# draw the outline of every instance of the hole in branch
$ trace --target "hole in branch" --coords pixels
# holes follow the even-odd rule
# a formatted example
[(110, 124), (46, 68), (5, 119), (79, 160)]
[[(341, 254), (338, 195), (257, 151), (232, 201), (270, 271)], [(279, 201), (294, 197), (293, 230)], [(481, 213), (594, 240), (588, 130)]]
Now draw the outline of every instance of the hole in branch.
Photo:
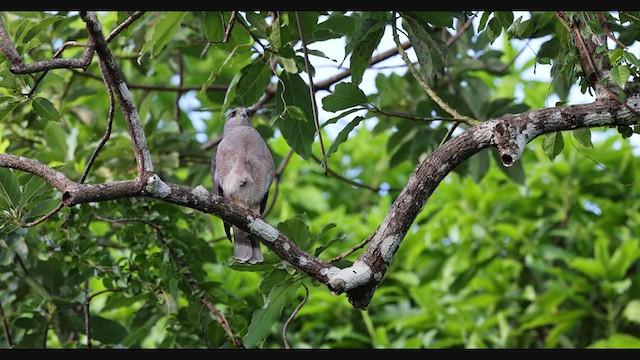
[(512, 166), (514, 162), (512, 156), (507, 154), (503, 154), (502, 156), (501, 154), (501, 160), (504, 166), (508, 167)]

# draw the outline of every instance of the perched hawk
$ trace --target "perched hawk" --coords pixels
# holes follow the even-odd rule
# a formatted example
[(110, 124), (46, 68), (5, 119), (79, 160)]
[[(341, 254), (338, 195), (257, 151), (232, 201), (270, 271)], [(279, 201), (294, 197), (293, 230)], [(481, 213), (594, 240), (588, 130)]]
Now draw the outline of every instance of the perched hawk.
[[(266, 144), (256, 129), (252, 127), (248, 110), (244, 108), (236, 108), (228, 114), (224, 127), (223, 136), (212, 158), (211, 167), (211, 173), (213, 185), (213, 192), (223, 197), (228, 201), (247, 209), (257, 215), (262, 216), (266, 205), (269, 189), (275, 175), (274, 161)], [(259, 242), (249, 239), (248, 234), (234, 226), (233, 228), (234, 256), (239, 262), (253, 264), (263, 262), (263, 257)], [(227, 237), (231, 240), (230, 225), (225, 222), (224, 226)]]

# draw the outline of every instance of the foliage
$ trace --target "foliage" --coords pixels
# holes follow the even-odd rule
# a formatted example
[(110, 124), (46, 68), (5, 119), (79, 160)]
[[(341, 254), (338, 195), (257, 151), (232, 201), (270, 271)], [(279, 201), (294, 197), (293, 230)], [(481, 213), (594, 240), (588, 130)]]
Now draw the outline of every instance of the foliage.
[[(285, 330), (291, 347), (336, 348), (392, 348), (639, 347), (640, 339), (640, 206), (638, 200), (640, 165), (628, 140), (633, 128), (550, 134), (531, 143), (516, 166), (504, 168), (491, 148), (474, 155), (441, 183), (406, 236), (367, 311), (354, 310), (344, 296), (337, 296), (265, 250), (265, 264), (252, 266), (235, 263), (220, 218), (151, 199), (133, 198), (67, 207), (36, 227), (21, 227), (53, 210), (62, 196), (42, 179), (16, 170), (0, 169), (0, 302), (15, 347), (86, 348), (87, 342), (86, 303), (90, 304), (91, 344), (98, 348), (156, 348), (234, 347), (230, 339), (199, 298), (204, 293), (223, 313), (246, 347), (283, 348), (283, 328), (309, 290), (308, 298)], [(220, 134), (227, 109), (257, 104), (271, 86), (274, 93), (252, 119), (269, 144), (277, 166), (294, 150), (271, 196), (275, 203), (266, 220), (308, 252), (329, 260), (354, 247), (377, 228), (418, 162), (440, 145), (451, 128), (450, 115), (429, 98), (410, 73), (375, 76), (375, 92), (367, 95), (360, 87), (364, 74), (372, 71), (369, 63), (395, 16), (401, 15), (403, 30), (415, 45), (421, 75), (445, 102), (462, 114), (483, 121), (506, 114), (547, 107), (552, 94), (566, 104), (571, 86), (591, 91), (567, 31), (551, 12), (533, 12), (526, 21), (510, 12), (479, 12), (477, 24), (447, 46), (441, 31), (453, 32), (472, 12), (300, 12), (300, 25), (294, 12), (281, 12), (275, 20), (268, 11), (240, 12), (228, 39), (223, 40), (232, 12), (147, 12), (108, 44), (132, 91), (158, 175), (169, 182), (211, 188), (209, 160), (213, 150), (204, 144)], [(0, 151), (38, 160), (78, 181), (105, 131), (110, 102), (95, 59), (86, 71), (63, 69), (33, 75), (12, 75), (9, 60), (0, 56)], [(75, 12), (33, 12), (1, 13), (3, 24), (27, 63), (50, 58), (65, 40), (87, 41), (85, 24)], [(320, 120), (327, 147), (323, 158), (317, 138), (301, 36), (309, 47), (312, 74), (314, 57), (328, 57), (313, 46), (329, 39), (344, 39), (346, 58), (353, 75), (336, 84), (317, 103), (331, 118)], [(116, 109), (112, 135), (92, 166), (86, 183), (131, 179), (137, 168), (122, 113)], [(629, 49), (602, 49), (612, 66), (610, 80), (625, 90), (635, 87), (639, 61)], [(602, 15), (624, 45), (636, 43), (639, 13), (616, 12)], [(149, 86), (175, 84), (176, 73), (198, 103), (198, 113), (175, 108), (177, 92), (153, 90)], [(516, 67), (513, 39), (545, 39), (535, 58)], [(128, 17), (126, 12), (103, 12), (98, 15), (105, 35)], [(523, 72), (551, 63), (552, 84), (523, 78)], [(595, 13), (575, 12), (586, 32), (604, 33)], [(334, 174), (324, 175), (311, 155), (326, 161)], [(83, 48), (68, 47), (63, 57), (80, 57)], [(340, 180), (346, 178), (380, 189), (375, 192)], [(389, 114), (400, 113), (438, 121), (414, 121)], [(327, 124), (339, 128), (338, 134), (328, 141)], [(491, 46), (504, 34), (501, 51)], [(348, 265), (359, 252), (337, 262)], [(7, 337), (0, 337), (0, 346), (9, 347)], [(202, 292), (194, 291), (189, 282), (197, 282)]]

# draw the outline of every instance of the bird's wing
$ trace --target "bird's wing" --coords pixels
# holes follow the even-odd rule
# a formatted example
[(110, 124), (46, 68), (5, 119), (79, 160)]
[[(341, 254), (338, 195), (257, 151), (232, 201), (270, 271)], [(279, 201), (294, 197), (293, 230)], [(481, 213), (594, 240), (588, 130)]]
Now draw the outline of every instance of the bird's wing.
[[(218, 175), (216, 171), (217, 166), (216, 163), (216, 152), (214, 152), (211, 163), (211, 172), (213, 193), (218, 195), (224, 197), (224, 193), (222, 188), (220, 184)], [(229, 241), (233, 241), (232, 240), (230, 229), (231, 229), (231, 225), (223, 221), (225, 233)]]

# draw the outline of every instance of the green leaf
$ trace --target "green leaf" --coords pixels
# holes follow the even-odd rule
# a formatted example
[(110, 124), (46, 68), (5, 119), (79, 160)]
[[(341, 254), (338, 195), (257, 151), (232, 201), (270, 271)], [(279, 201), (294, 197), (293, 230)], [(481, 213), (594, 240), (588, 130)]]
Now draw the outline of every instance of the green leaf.
[(40, 19), (31, 26), (28, 27), (27, 31), (24, 32), (24, 36), (20, 40), (20, 42), (24, 43), (29, 41), (35, 36), (39, 34), (48, 26), (65, 18), (64, 16), (57, 15), (53, 16), (47, 17)]
[(91, 315), (91, 324), (92, 338), (104, 344), (117, 344), (119, 343), (128, 336), (128, 332), (125, 327), (116, 321), (104, 318), (96, 315)]
[(52, 103), (48, 100), (44, 98), (40, 97), (36, 97), (32, 102), (33, 110), (42, 118), (46, 120), (53, 121), (60, 121), (60, 115)]
[(631, 52), (624, 50), (623, 53), (623, 55), (625, 59), (626, 60), (637, 69), (638, 68), (640, 68), (640, 62), (638, 58)]
[(280, 269), (272, 269), (263, 279), (260, 283), (259, 288), (260, 292), (265, 295), (268, 295), (274, 287), (280, 284), (284, 283), (291, 280), (291, 276), (286, 270)]
[(420, 65), (419, 70), (425, 81), (431, 81), (439, 69), (444, 66), (444, 62), (447, 52), (447, 48), (440, 38), (435, 35), (431, 29), (427, 30), (414, 19), (411, 16), (403, 17), (403, 21), (408, 32), (409, 38), (411, 41)]
[(336, 151), (340, 144), (347, 140), (349, 133), (365, 118), (361, 116), (357, 116), (351, 121), (341, 130), (325, 153), (325, 159), (327, 159)]
[(500, 21), (502, 27), (506, 29), (510, 27), (513, 23), (514, 19), (513, 12), (509, 11), (499, 11), (495, 12), (495, 17), (497, 17)]
[(9, 208), (16, 208), (20, 204), (21, 196), (21, 192), (19, 182), (17, 177), (11, 169), (5, 168), (0, 168), (0, 205), (2, 210), (5, 210)]
[(250, 106), (257, 102), (264, 93), (271, 80), (271, 71), (265, 62), (259, 60), (250, 64), (242, 69), (240, 72), (241, 76), (236, 89), (236, 99), (240, 99), (239, 104), (243, 106)]
[[(284, 138), (291, 148), (305, 160), (309, 159), (311, 152), (311, 148), (316, 133), (309, 91), (307, 85), (298, 74), (294, 74), (283, 72), (280, 76), (276, 93), (276, 113), (279, 114), (276, 118), (275, 122), (280, 130)], [(297, 117), (291, 117), (297, 113), (288, 111), (289, 106), (295, 106), (303, 110), (304, 114), (304, 118)]]
[(614, 333), (608, 338), (599, 340), (586, 347), (589, 348), (640, 348), (640, 338), (636, 337), (632, 335), (621, 333)]
[(617, 65), (619, 66), (614, 66), (610, 71), (611, 79), (619, 86), (623, 89), (625, 89), (626, 84), (629, 78), (631, 73), (629, 68), (627, 66), (621, 65)]
[(291, 304), (295, 298), (298, 288), (301, 284), (286, 281), (275, 286), (271, 289), (263, 307), (254, 312), (246, 334), (243, 339), (244, 346), (248, 348), (254, 348), (264, 341), (271, 332), (272, 325), (280, 320), (284, 307)]
[(411, 11), (405, 13), (426, 23), (439, 27), (446, 27), (453, 28), (453, 19), (454, 17), (452, 13), (447, 11)]
[(596, 240), (594, 244), (594, 258), (601, 263), (604, 268), (607, 269), (610, 260), (609, 245), (609, 239), (602, 237)]
[(482, 15), (479, 22), (477, 31), (480, 32), (486, 27), (487, 21), (492, 12), (488, 11), (483, 11)]
[(338, 120), (352, 113), (363, 110), (360, 108), (352, 108), (352, 109), (345, 111), (334, 117), (327, 120), (323, 123), (322, 123), (320, 127), (321, 129), (327, 126), (328, 125), (336, 123)]
[(350, 34), (352, 35), (345, 46), (345, 50), (344, 57), (348, 56), (358, 44), (366, 39), (370, 33), (379, 31), (386, 26), (387, 22), (383, 20), (384, 14), (373, 12), (365, 12), (363, 17), (356, 25), (356, 29)]
[(327, 111), (334, 112), (341, 110), (368, 103), (367, 97), (365, 94), (356, 84), (347, 82), (341, 82), (336, 85), (333, 93), (327, 96), (322, 99), (323, 109)]
[[(10, 90), (14, 90), (18, 88), (18, 84), (16, 78), (17, 77), (8, 70), (4, 69), (5, 70), (0, 70), (0, 87), (5, 88)], [(2, 103), (2, 99), (4, 99), (5, 98), (0, 98), (0, 103)]]
[(263, 38), (267, 37), (267, 29), (270, 25), (260, 16), (254, 12), (249, 11), (244, 14), (251, 25), (257, 28), (254, 31), (258, 36)]
[[(231, 106), (235, 97), (236, 92), (238, 83), (242, 75), (238, 72), (233, 78), (229, 84), (220, 110), (220, 116), (223, 124), (225, 120), (225, 113)], [(201, 93), (206, 92), (206, 88), (211, 84), (206, 82), (201, 89)]]
[(269, 34), (268, 38), (269, 42), (276, 50), (281, 48), (282, 46), (282, 41), (281, 22), (280, 17), (276, 17), (271, 25)]
[(502, 31), (502, 25), (500, 21), (497, 17), (494, 16), (494, 17), (489, 20), (487, 29), (486, 29), (488, 37), (490, 41), (490, 43), (492, 43), (501, 35)]
[(204, 24), (203, 28), (204, 28), (205, 37), (210, 41), (219, 41), (223, 39), (224, 31), (225, 24), (223, 24), (223, 20), (220, 12), (209, 11), (205, 12), (204, 21), (203, 19)]
[(309, 249), (309, 240), (311, 236), (310, 230), (307, 224), (309, 218), (304, 214), (299, 214), (280, 223), (276, 226), (282, 233), (297, 244), (302, 249), (306, 251)]
[(634, 299), (628, 303), (623, 312), (623, 315), (627, 320), (640, 324), (640, 300), (638, 299)]
[(557, 132), (553, 133), (545, 134), (542, 145), (544, 151), (552, 162), (557, 155), (561, 153), (564, 147), (564, 142), (563, 137), (561, 132)]
[(569, 264), (569, 266), (587, 275), (592, 278), (597, 280), (605, 278), (606, 274), (606, 270), (604, 266), (598, 261), (594, 259), (588, 258), (580, 257), (572, 260)]
[(346, 238), (346, 234), (341, 234), (337, 237), (332, 239), (326, 243), (322, 245), (317, 247), (314, 251), (314, 256), (319, 257), (320, 253), (321, 254), (327, 249), (337, 242), (342, 241)]
[(56, 160), (63, 162), (66, 160), (68, 151), (67, 139), (68, 135), (61, 124), (56, 122), (50, 122), (45, 126), (44, 133), (45, 143), (54, 155)]
[(180, 28), (183, 18), (188, 12), (170, 11), (168, 12), (161, 12), (159, 18), (153, 27), (150, 32), (151, 35), (144, 44), (138, 56), (138, 63), (140, 63), (142, 56), (148, 52), (150, 52), (152, 58), (157, 56), (168, 43), (173, 40), (174, 36)]
[(41, 80), (36, 89), (36, 93), (40, 92), (50, 86), (64, 81), (64, 77), (50, 71), (46, 75), (43, 79), (44, 80)]
[(4, 120), (15, 108), (23, 102), (23, 100), (21, 100), (11, 97), (0, 97), (0, 121)]
[(582, 146), (587, 147), (592, 149), (594, 148), (591, 139), (591, 132), (589, 128), (581, 128), (579, 129), (573, 130), (572, 133), (574, 137)]
[(628, 240), (622, 243), (615, 251), (611, 257), (608, 265), (610, 280), (619, 280), (623, 278), (629, 269), (638, 258), (640, 258), (640, 241), (636, 239), (632, 240)]
[(354, 18), (349, 16), (345, 16), (334, 11), (327, 20), (320, 23), (315, 26), (315, 36), (316, 40), (320, 40), (340, 37), (346, 34), (352, 34), (356, 24)]
[(34, 220), (48, 213), (56, 207), (61, 201), (57, 199), (47, 199), (49, 200), (44, 200), (37, 203), (35, 207), (29, 211), (25, 217), (24, 216), (24, 221), (29, 221)]
[(368, 33), (367, 36), (355, 45), (352, 51), (350, 62), (351, 78), (353, 83), (357, 85), (361, 83), (363, 74), (370, 64), (373, 52), (378, 45), (384, 33), (385, 27), (379, 23), (374, 24), (377, 28), (377, 29)]

